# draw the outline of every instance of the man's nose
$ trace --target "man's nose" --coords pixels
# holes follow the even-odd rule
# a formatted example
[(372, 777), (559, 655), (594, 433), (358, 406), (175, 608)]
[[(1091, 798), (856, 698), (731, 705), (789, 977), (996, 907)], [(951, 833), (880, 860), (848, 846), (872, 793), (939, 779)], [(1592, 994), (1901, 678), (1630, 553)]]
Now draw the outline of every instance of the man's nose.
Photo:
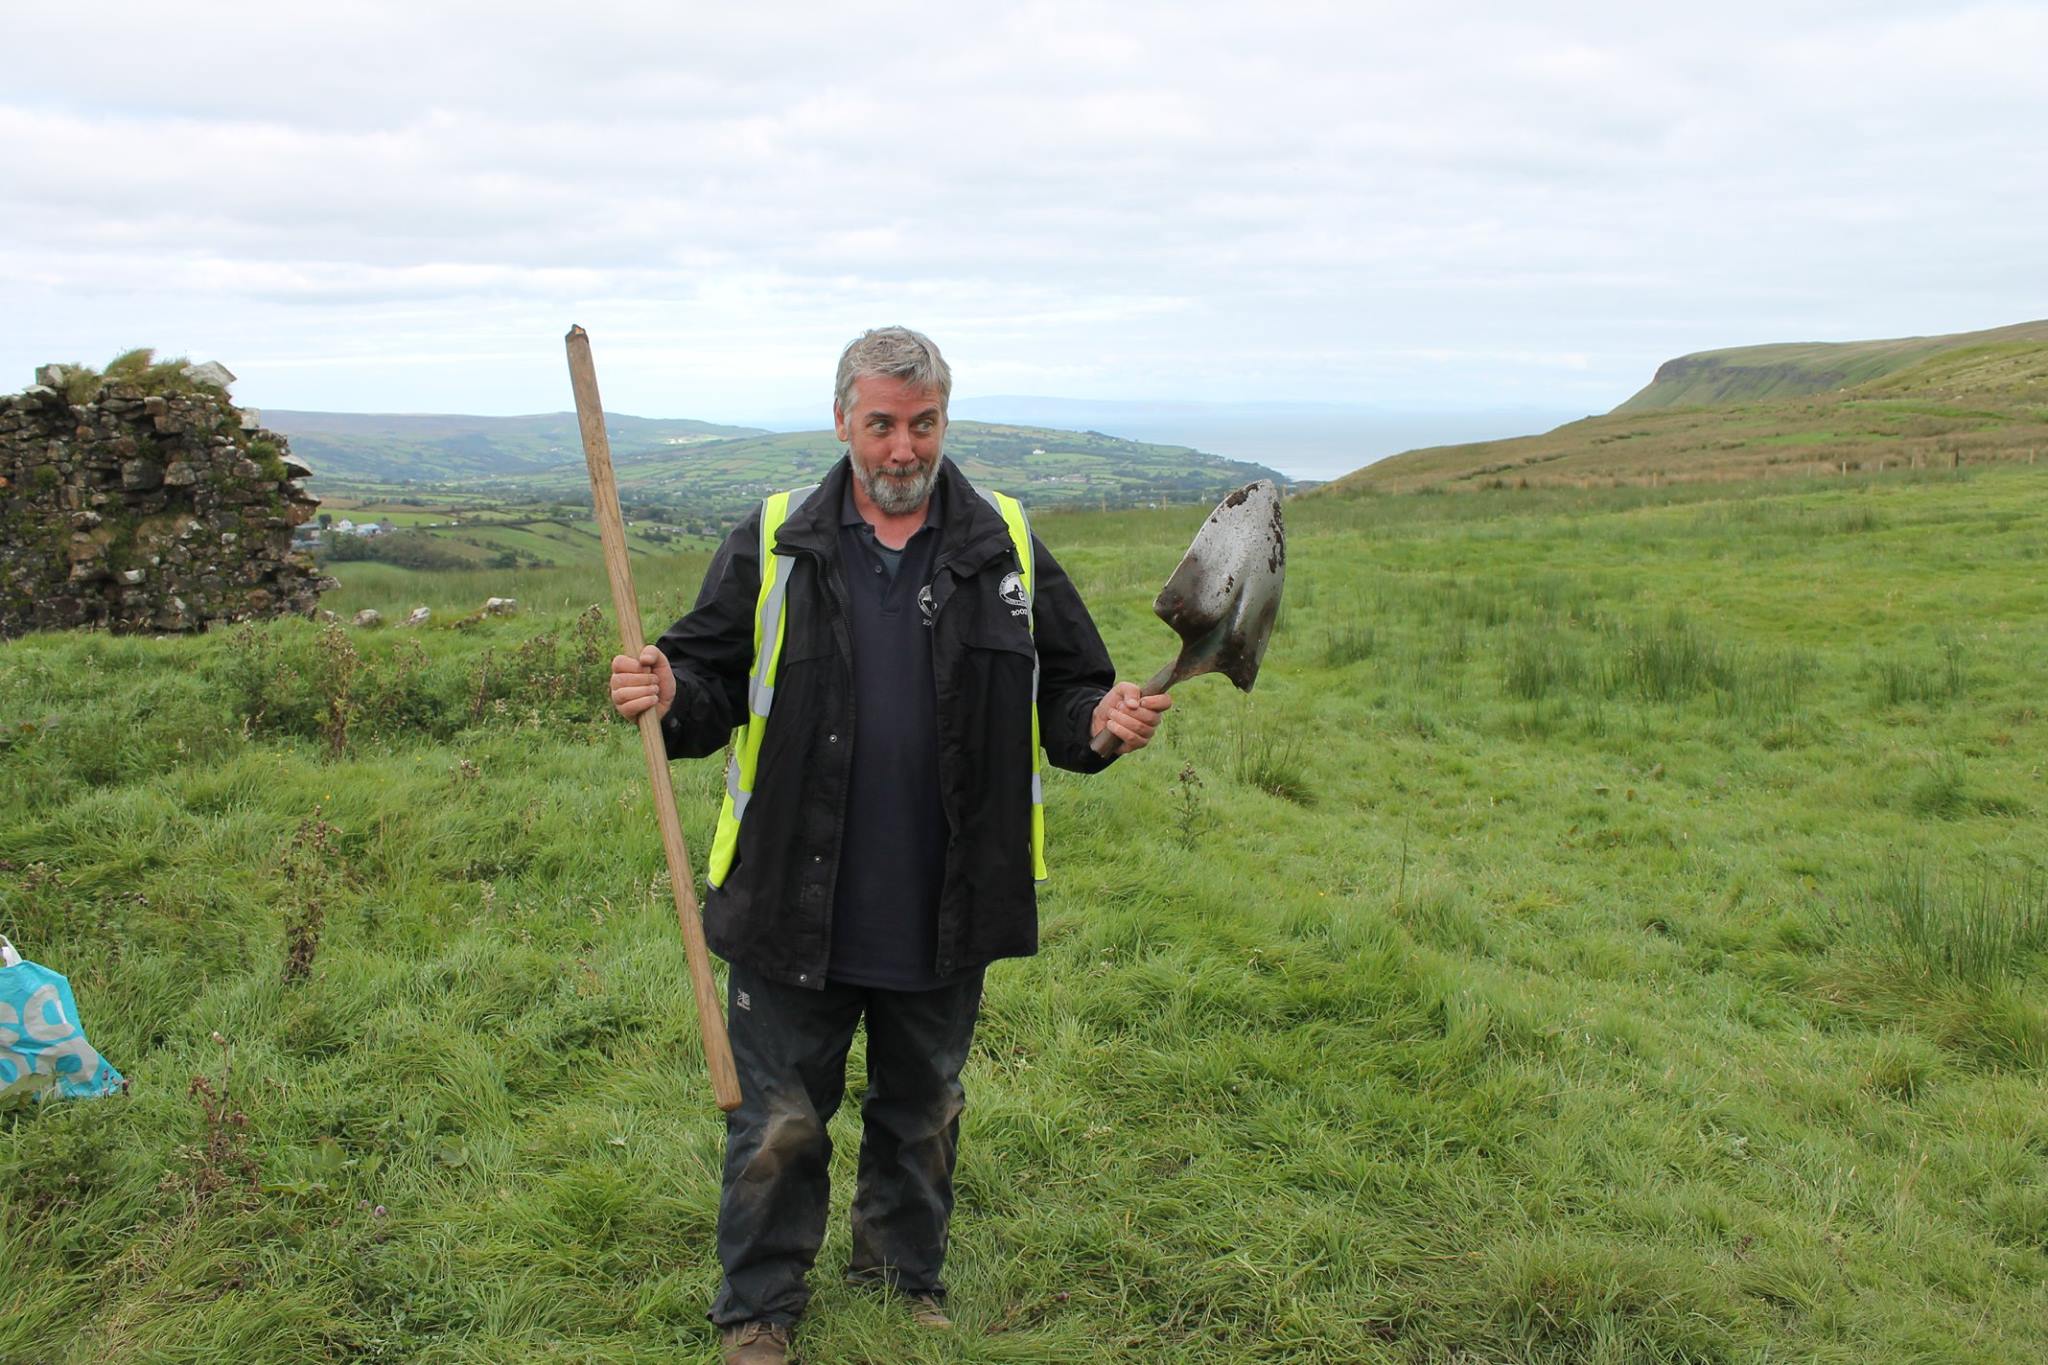
[(906, 429), (898, 429), (891, 437), (887, 454), (892, 463), (901, 464), (915, 463), (917, 457), (915, 436)]

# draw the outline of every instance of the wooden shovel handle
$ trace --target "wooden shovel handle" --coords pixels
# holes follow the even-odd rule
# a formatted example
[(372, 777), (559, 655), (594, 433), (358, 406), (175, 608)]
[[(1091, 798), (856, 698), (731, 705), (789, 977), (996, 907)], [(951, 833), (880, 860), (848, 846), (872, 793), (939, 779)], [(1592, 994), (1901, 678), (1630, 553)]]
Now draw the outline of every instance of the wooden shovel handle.
[[(701, 1039), (718, 1108), (729, 1113), (740, 1105), (741, 1096), (723, 1013), (702, 928), (687, 851), (676, 807), (666, 748), (655, 707), (639, 714), (638, 725), (654, 796), (678, 919), (684, 938)], [(587, 332), (573, 325), (566, 337), (568, 362), (623, 653), (637, 660), (644, 646), (606, 431)]]

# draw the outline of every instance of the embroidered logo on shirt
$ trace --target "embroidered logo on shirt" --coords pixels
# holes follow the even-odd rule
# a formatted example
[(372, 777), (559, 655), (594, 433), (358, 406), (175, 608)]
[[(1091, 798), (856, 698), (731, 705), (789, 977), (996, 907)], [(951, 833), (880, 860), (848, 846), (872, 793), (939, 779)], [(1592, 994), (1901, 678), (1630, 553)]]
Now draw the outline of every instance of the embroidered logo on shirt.
[(935, 601), (931, 586), (927, 584), (920, 588), (917, 599), (917, 604), (925, 624), (929, 627), (935, 616)]
[(751, 1011), (751, 1003), (750, 994), (745, 991), (738, 991), (736, 995), (736, 1007), (742, 1010)]
[(1028, 599), (1019, 573), (1013, 570), (1002, 579), (999, 589), (999, 594), (1004, 601), (1018, 608), (1028, 607)]

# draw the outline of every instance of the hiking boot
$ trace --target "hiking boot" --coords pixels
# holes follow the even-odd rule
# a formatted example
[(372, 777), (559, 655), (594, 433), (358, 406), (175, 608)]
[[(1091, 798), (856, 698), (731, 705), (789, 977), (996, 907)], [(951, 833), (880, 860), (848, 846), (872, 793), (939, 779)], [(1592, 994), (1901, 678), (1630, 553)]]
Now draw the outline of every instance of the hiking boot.
[(722, 1365), (784, 1365), (789, 1358), (790, 1333), (787, 1327), (773, 1322), (756, 1320), (721, 1330)]
[(931, 1294), (918, 1294), (911, 1297), (912, 1320), (921, 1327), (937, 1330), (952, 1328), (954, 1324), (945, 1311), (939, 1298)]

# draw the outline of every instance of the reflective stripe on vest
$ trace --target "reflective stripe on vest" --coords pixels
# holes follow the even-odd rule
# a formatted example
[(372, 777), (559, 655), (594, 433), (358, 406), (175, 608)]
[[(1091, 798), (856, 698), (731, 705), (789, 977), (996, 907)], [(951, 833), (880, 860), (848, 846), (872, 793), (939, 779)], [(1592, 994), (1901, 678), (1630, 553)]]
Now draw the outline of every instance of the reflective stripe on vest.
[[(772, 552), (776, 533), (792, 512), (802, 506), (818, 485), (772, 495), (762, 504), (759, 561), (763, 568), (755, 622), (753, 663), (749, 680), (747, 721), (734, 729), (727, 766), (726, 787), (709, 857), (707, 879), (711, 886), (722, 886), (735, 860), (739, 830), (752, 796), (762, 744), (773, 701), (777, 668), (786, 632), (784, 609), (793, 557)], [(1041, 738), (1037, 704), (1040, 669), (1034, 652), (1031, 695), (1030, 847), (1034, 880), (1045, 881)], [(1017, 555), (1029, 626), (1035, 590), (1035, 566), (1030, 531), (1021, 502), (1004, 494), (977, 489), (1004, 520)]]

